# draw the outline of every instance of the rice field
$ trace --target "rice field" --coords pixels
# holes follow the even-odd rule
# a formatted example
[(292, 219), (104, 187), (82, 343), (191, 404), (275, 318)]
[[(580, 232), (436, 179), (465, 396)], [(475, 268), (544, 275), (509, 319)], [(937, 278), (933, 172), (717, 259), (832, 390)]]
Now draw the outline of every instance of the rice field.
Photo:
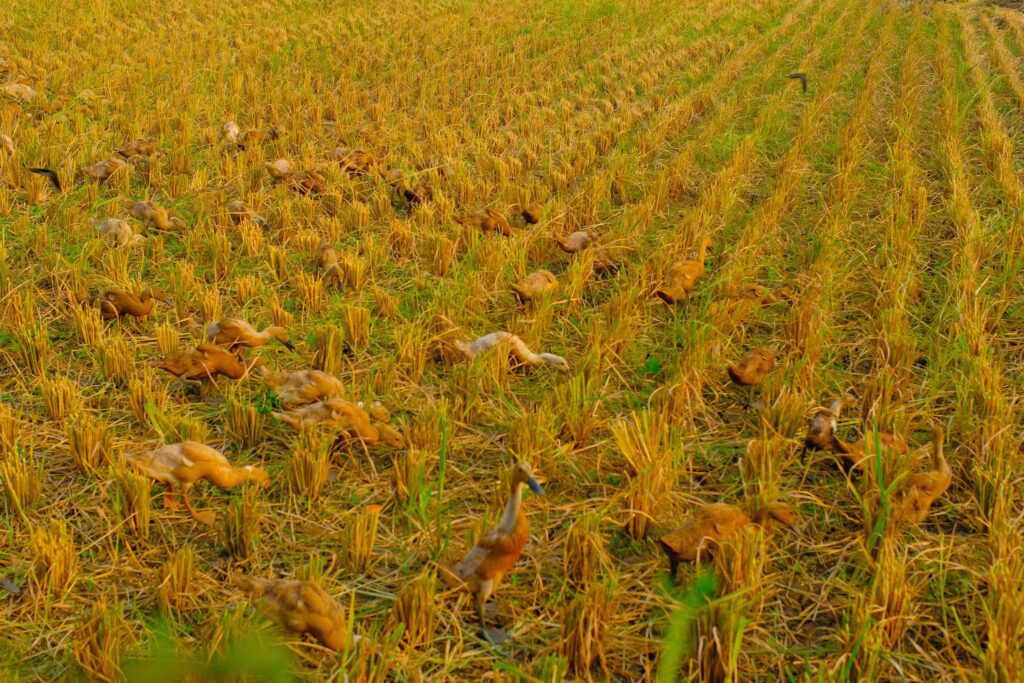
[[(0, 680), (693, 681), (1024, 681), (1024, 389), (1024, 14), (999, 4), (845, 0), (459, 0), (56, 3), (12, 0), (0, 26)], [(509, 639), (494, 643), (480, 629), (474, 599), (449, 571), (502, 517), (516, 461), (528, 464), (545, 493), (523, 495), (530, 540), (489, 603)], [(192, 488), (196, 519), (136, 464), (140, 453), (190, 440), (216, 448), (252, 482)], [(781, 502), (796, 514), (793, 527), (753, 524), (681, 565), (674, 581), (660, 539), (714, 501), (754, 511)], [(281, 626), (245, 588), (266, 579), (307, 580), (336, 602), (341, 646)], [(171, 373), (224, 318), (241, 318), (283, 339), (220, 358), (226, 374), (186, 382)], [(295, 415), (273, 377), (312, 368), (335, 377), (336, 412), (316, 426)], [(932, 429), (943, 429), (951, 482), (912, 523), (902, 513), (907, 482), (929, 469)], [(803, 452), (809, 421), (845, 397), (829, 448)], [(760, 348), (774, 363), (752, 386), (736, 386), (728, 369)], [(140, 293), (145, 315), (108, 318), (104, 292)], [(839, 456), (860, 440), (866, 457), (847, 473)], [(702, 261), (696, 284), (676, 281)]]

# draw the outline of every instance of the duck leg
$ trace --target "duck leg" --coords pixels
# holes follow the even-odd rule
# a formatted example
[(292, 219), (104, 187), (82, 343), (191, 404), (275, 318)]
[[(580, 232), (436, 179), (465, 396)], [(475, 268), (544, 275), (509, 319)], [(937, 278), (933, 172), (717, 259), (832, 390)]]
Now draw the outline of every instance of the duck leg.
[(210, 526), (216, 521), (216, 515), (211, 511), (197, 512), (192, 505), (189, 495), (189, 487), (183, 487), (181, 494), (187, 509), (195, 520), (208, 526)]
[(499, 627), (493, 628), (488, 628), (486, 624), (487, 602), (494, 590), (494, 580), (489, 580), (481, 583), (481, 587), (477, 597), (477, 603), (478, 617), (480, 622), (481, 634), (487, 641), (495, 645), (498, 645), (506, 641), (509, 637), (508, 632), (504, 629)]
[(164, 508), (170, 511), (175, 511), (179, 510), (181, 506), (178, 493), (173, 486), (168, 486), (168, 489), (164, 497)]

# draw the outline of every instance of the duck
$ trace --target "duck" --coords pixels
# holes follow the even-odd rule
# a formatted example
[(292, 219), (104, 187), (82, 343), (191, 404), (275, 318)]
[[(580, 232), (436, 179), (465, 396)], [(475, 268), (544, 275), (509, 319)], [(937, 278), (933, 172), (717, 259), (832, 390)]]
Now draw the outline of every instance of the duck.
[(298, 430), (321, 426), (337, 430), (368, 445), (383, 443), (398, 448), (404, 447), (405, 443), (401, 433), (387, 425), (374, 421), (364, 408), (339, 397), (330, 397), (298, 408), (272, 413), (276, 418)]
[(546, 365), (571, 375), (571, 368), (568, 362), (560, 356), (549, 353), (535, 353), (517, 336), (505, 331), (497, 331), (470, 341), (456, 341), (454, 345), (464, 355), (471, 360), (503, 342), (507, 342), (511, 353), (519, 363), (535, 368)]
[(231, 353), (213, 344), (201, 342), (196, 347), (158, 364), (156, 367), (184, 380), (212, 380), (215, 376), (220, 375), (233, 380), (239, 380), (245, 377), (256, 363), (246, 365), (241, 362)]
[(14, 157), (16, 150), (13, 139), (9, 136), (5, 134), (0, 134), (0, 148), (5, 152), (8, 157)]
[(310, 581), (282, 579), (269, 579), (240, 575), (232, 575), (231, 579), (233, 583), (259, 601), (260, 608), (268, 615), (278, 620), (283, 628), (297, 634), (310, 634), (323, 646), (335, 651), (342, 651), (348, 643), (349, 624), (347, 610), (317, 584)]
[(264, 166), (273, 180), (284, 183), (291, 189), (303, 195), (314, 194), (323, 191), (326, 180), (321, 174), (315, 171), (295, 171), (292, 163), (288, 159), (279, 158), (272, 162), (266, 162)]
[(763, 306), (772, 306), (783, 302), (787, 303), (792, 302), (795, 296), (791, 289), (784, 286), (780, 287), (773, 291), (759, 284), (753, 284), (740, 292), (737, 296), (737, 298), (755, 301)]
[(188, 226), (179, 218), (170, 215), (167, 209), (149, 200), (124, 200), (123, 205), (126, 211), (133, 217), (142, 222), (144, 226), (152, 226), (160, 230), (167, 231), (174, 228), (183, 229)]
[(233, 223), (238, 224), (246, 220), (250, 221), (254, 223), (265, 231), (268, 230), (269, 226), (267, 219), (262, 215), (257, 212), (244, 201), (239, 198), (227, 204), (226, 209)]
[(511, 469), (509, 498), (500, 521), (471, 548), (464, 558), (451, 568), (452, 573), (463, 583), (475, 599), (479, 621), (483, 633), (491, 642), (499, 643), (508, 638), (502, 629), (486, 629), (485, 604), (496, 593), (505, 574), (512, 570), (522, 553), (529, 538), (529, 524), (522, 505), (523, 487), (527, 487), (535, 494), (543, 494), (544, 490), (537, 481), (529, 464), (520, 460)]
[(170, 493), (165, 500), (165, 506), (169, 509), (176, 509), (179, 494), (194, 519), (208, 525), (214, 523), (215, 515), (209, 512), (197, 513), (191, 503), (189, 496), (190, 489), (199, 480), (206, 480), (221, 489), (232, 488), (245, 482), (252, 481), (263, 487), (269, 486), (269, 475), (261, 468), (249, 465), (241, 467), (234, 467), (220, 451), (199, 442), (188, 440), (183, 442), (165, 445), (147, 452), (125, 454), (126, 462), (151, 478), (164, 483), (169, 487)]
[(530, 225), (534, 225), (540, 222), (542, 213), (542, 208), (540, 204), (536, 203), (521, 208), (521, 212), (520, 212), (525, 224)]
[(474, 227), (484, 232), (496, 232), (503, 236), (509, 236), (513, 234), (511, 227), (506, 219), (500, 214), (492, 209), (485, 209), (457, 219), (457, 222), (468, 227)]
[(698, 250), (698, 254), (696, 260), (685, 260), (674, 263), (670, 269), (666, 284), (654, 293), (667, 304), (674, 304), (688, 299), (697, 282), (706, 273), (705, 262), (707, 251), (712, 241), (710, 237), (705, 237), (701, 240)]
[(377, 164), (377, 160), (375, 156), (367, 150), (358, 148), (354, 149), (344, 146), (335, 147), (331, 157), (340, 165), (342, 171), (352, 175), (358, 175), (368, 173), (371, 168)]
[(240, 318), (228, 317), (219, 320), (209, 325), (206, 332), (206, 339), (207, 343), (225, 347), (235, 352), (241, 348), (252, 348), (262, 346), (273, 340), (277, 340), (287, 348), (294, 351), (295, 347), (289, 339), (287, 330), (280, 326), (269, 326), (259, 333), (251, 324)]
[(747, 352), (737, 364), (728, 366), (727, 371), (730, 378), (735, 384), (743, 386), (754, 386), (760, 384), (764, 379), (776, 366), (776, 360), (774, 352), (770, 349), (765, 347), (757, 347)]
[(121, 289), (111, 289), (107, 290), (94, 300), (99, 310), (103, 320), (112, 320), (125, 316), (129, 316), (144, 319), (151, 313), (157, 300), (162, 301), (169, 305), (173, 305), (168, 294), (160, 290), (149, 287), (137, 294)]
[(541, 269), (528, 275), (517, 283), (511, 285), (512, 291), (522, 304), (542, 296), (557, 291), (559, 287), (557, 279), (550, 271)]
[(568, 235), (564, 239), (556, 236), (553, 238), (562, 250), (567, 253), (574, 254), (586, 249), (592, 243), (592, 238), (589, 232), (585, 231), (577, 231)]
[[(87, 176), (98, 182), (105, 182), (115, 173), (131, 166), (130, 162), (117, 158), (110, 158), (96, 163), (83, 169), (83, 173)], [(133, 160), (138, 157), (132, 157)]]
[(944, 430), (940, 427), (933, 427), (931, 437), (932, 471), (914, 473), (901, 483), (896, 495), (897, 502), (895, 506), (894, 522), (920, 524), (925, 520), (932, 504), (947, 491), (953, 481), (951, 469), (944, 455)]
[(3, 86), (2, 90), (5, 94), (13, 99), (26, 103), (32, 102), (36, 95), (35, 90), (26, 84), (18, 82), (12, 82)]
[(226, 122), (222, 125), (221, 132), (225, 141), (238, 147), (238, 149), (245, 150), (247, 144), (256, 144), (262, 142), (265, 138), (271, 140), (275, 140), (280, 137), (280, 133), (274, 126), (270, 126), (266, 131), (260, 128), (251, 128), (243, 132), (235, 121), (231, 120)]
[(660, 538), (658, 542), (669, 560), (671, 576), (675, 576), (680, 562), (693, 562), (712, 552), (715, 545), (729, 540), (739, 531), (751, 524), (759, 525), (767, 532), (772, 531), (772, 520), (794, 527), (796, 516), (794, 510), (786, 503), (774, 502), (762, 506), (750, 517), (737, 506), (724, 503), (711, 503), (699, 506), (682, 526)]
[(410, 207), (429, 201), (433, 198), (433, 194), (429, 187), (423, 184), (413, 185), (410, 181), (408, 175), (401, 169), (391, 169), (385, 176), (386, 182), (393, 188), (400, 192)]
[(138, 139), (127, 142), (119, 148), (112, 150), (117, 154), (127, 159), (134, 156), (147, 157), (153, 156), (156, 152), (156, 146), (151, 142), (144, 139)]
[(324, 241), (318, 245), (316, 252), (317, 264), (323, 269), (322, 278), (334, 284), (341, 289), (344, 290), (344, 280), (339, 261), (339, 257), (337, 251), (331, 243)]
[(92, 223), (98, 234), (116, 247), (131, 246), (137, 245), (144, 241), (144, 236), (136, 234), (132, 226), (123, 220), (115, 218), (109, 218), (102, 221), (93, 220)]
[(279, 373), (272, 373), (264, 377), (264, 381), (278, 395), (281, 405), (285, 410), (289, 410), (333, 398), (344, 398), (345, 389), (341, 380), (335, 376), (320, 370), (313, 369)]
[(801, 454), (801, 462), (805, 461), (806, 451), (826, 451), (832, 449), (832, 438), (836, 430), (838, 420), (844, 407), (852, 407), (856, 400), (851, 394), (835, 399), (828, 408), (819, 406), (811, 412)]
[[(850, 475), (855, 471), (867, 460), (875, 455), (876, 441), (874, 433), (867, 435), (859, 441), (852, 443), (844, 442), (833, 432), (831, 439), (833, 452), (838, 455), (839, 463), (845, 474)], [(881, 455), (889, 457), (899, 457), (907, 455), (910, 446), (902, 436), (895, 434), (880, 432), (877, 435), (877, 444), (881, 446)], [(911, 466), (916, 465), (917, 456), (911, 462)]]

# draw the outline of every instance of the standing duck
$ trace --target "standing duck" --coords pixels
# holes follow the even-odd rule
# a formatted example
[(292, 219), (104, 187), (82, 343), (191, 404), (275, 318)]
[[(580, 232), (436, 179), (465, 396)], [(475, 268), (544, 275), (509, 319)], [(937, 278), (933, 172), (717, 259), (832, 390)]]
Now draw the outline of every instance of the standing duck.
[(264, 487), (269, 486), (269, 477), (263, 469), (253, 466), (233, 467), (223, 454), (207, 445), (192, 440), (166, 445), (145, 453), (131, 453), (126, 455), (126, 461), (146, 475), (167, 485), (171, 491), (164, 503), (168, 509), (177, 509), (176, 496), (180, 494), (188, 510), (194, 519), (208, 525), (213, 523), (216, 515), (210, 512), (197, 513), (190, 502), (189, 492), (195, 482), (204, 479), (221, 489), (228, 489), (248, 481), (253, 481)]
[(669, 560), (671, 576), (675, 576), (679, 563), (697, 561), (701, 556), (711, 553), (715, 545), (727, 541), (739, 531), (751, 523), (757, 524), (770, 533), (772, 519), (792, 527), (796, 517), (792, 508), (785, 503), (774, 502), (763, 506), (750, 517), (735, 505), (720, 503), (711, 503), (700, 506), (681, 527), (659, 539), (659, 543)]
[(668, 305), (687, 300), (691, 292), (697, 284), (698, 279), (704, 275), (706, 271), (705, 265), (706, 253), (712, 241), (710, 237), (704, 237), (700, 243), (697, 259), (679, 261), (672, 265), (665, 285), (654, 293)]
[(242, 348), (251, 348), (263, 346), (273, 339), (278, 341), (290, 350), (295, 350), (294, 345), (290, 342), (287, 330), (280, 326), (269, 326), (259, 333), (253, 326), (243, 319), (230, 317), (221, 319), (209, 325), (206, 332), (206, 342), (222, 346), (232, 351), (236, 351)]
[(527, 463), (520, 461), (513, 466), (510, 484), (510, 496), (500, 522), (481, 538), (462, 560), (453, 567), (454, 574), (463, 582), (475, 599), (478, 615), (483, 633), (491, 642), (500, 643), (509, 637), (502, 629), (487, 629), (485, 622), (485, 605), (491, 596), (496, 593), (504, 575), (512, 569), (522, 553), (529, 538), (529, 524), (522, 508), (522, 492), (524, 484), (537, 494), (542, 494), (543, 490), (534, 477), (531, 467)]

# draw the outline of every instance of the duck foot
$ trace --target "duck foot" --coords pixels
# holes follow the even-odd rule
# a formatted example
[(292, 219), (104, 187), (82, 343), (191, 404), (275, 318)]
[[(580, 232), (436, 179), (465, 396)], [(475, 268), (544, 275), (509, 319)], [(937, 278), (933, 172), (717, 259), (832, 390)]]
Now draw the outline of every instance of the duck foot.
[(193, 512), (193, 518), (197, 521), (207, 526), (212, 526), (216, 521), (216, 513), (209, 511)]
[(509, 633), (504, 628), (496, 627), (495, 628), (481, 627), (481, 635), (489, 642), (494, 645), (500, 645), (509, 639)]

